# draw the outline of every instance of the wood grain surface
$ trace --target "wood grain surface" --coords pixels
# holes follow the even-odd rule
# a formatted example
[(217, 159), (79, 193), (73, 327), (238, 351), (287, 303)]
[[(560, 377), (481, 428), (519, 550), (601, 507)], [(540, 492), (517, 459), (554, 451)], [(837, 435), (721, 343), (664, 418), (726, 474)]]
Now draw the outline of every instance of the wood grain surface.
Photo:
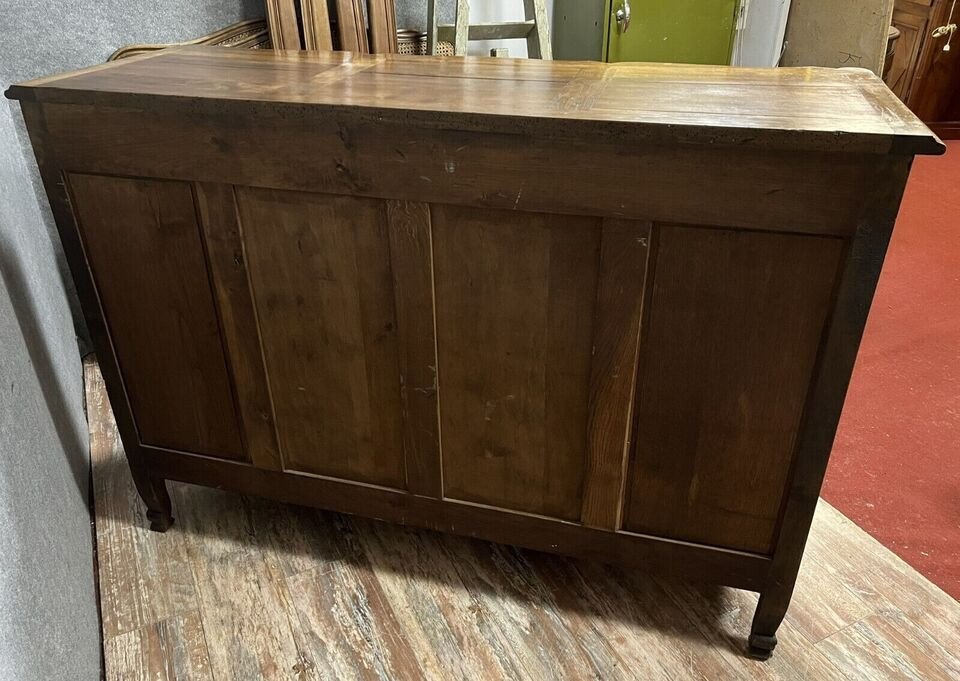
[(415, 202), (390, 201), (386, 206), (389, 229), (388, 234), (398, 330), (400, 382), (400, 394), (403, 412), (403, 448), (406, 465), (407, 487), (412, 493), (438, 498), (442, 497), (441, 463), (438, 406), (438, 382), (436, 336), (434, 315), (435, 303), (432, 229), (429, 205)]
[[(615, 130), (637, 137), (684, 138), (751, 146), (787, 145), (799, 148), (868, 149), (876, 152), (943, 153), (943, 144), (894, 96), (879, 78), (866, 70), (810, 68), (748, 69), (717, 66), (574, 62), (480, 58), (422, 58), (397, 55), (366, 55), (347, 52), (282, 52), (186, 47), (160, 51), (144, 59), (117, 61), (113, 66), (40, 79), (12, 86), (6, 93), (10, 98), (81, 103), (177, 105), (177, 101), (195, 108), (205, 100), (222, 109), (231, 102), (267, 102), (277, 105), (309, 104), (320, 110), (365, 110), (385, 120), (399, 116), (410, 121), (412, 112), (425, 112), (432, 121), (462, 128), (467, 123), (493, 132), (500, 126), (522, 128), (526, 119), (548, 119), (582, 134), (592, 128)], [(342, 44), (365, 51), (365, 32), (358, 40), (350, 0), (339, 0)], [(550, 126), (539, 124), (541, 134)]]
[[(663, 128), (653, 141), (632, 130), (619, 134), (557, 129), (557, 138), (549, 136), (552, 119), (530, 119), (525, 126), (506, 125), (500, 134), (440, 127), (435, 119), (415, 121), (416, 112), (405, 112), (403, 122), (380, 120), (366, 109), (329, 114), (313, 106), (287, 112), (243, 102), (239, 111), (223, 111), (226, 101), (216, 100), (218, 110), (202, 115), (167, 110), (174, 98), (166, 98), (163, 105), (152, 105), (149, 111), (71, 104), (41, 104), (44, 145), (63, 167), (85, 172), (204, 181), (502, 209), (808, 233), (852, 234), (868, 193), (878, 183), (878, 157), (861, 153), (808, 152), (803, 154), (745, 144), (733, 151), (713, 135), (703, 144), (678, 144), (670, 140), (675, 128)], [(468, 128), (479, 128), (470, 119), (462, 123)], [(576, 172), (570, 172), (570, 159), (576, 159)]]
[(212, 291), (209, 283), (191, 186), (187, 183), (71, 174), (68, 181), (86, 253), (108, 321), (141, 442), (230, 458), (245, 458)]
[(437, 341), (440, 372), (444, 494), (448, 497), (570, 520), (579, 519), (583, 481), (594, 309), (600, 264), (601, 221), (596, 219), (515, 212), (503, 212), (437, 205), (432, 208), (435, 267)]
[(946, 681), (957, 678), (960, 605), (824, 502), (820, 503), (793, 607), (780, 629), (777, 655), (763, 663), (745, 658), (740, 651), (757, 595), (724, 587), (700, 586), (639, 572), (270, 502), (190, 485), (172, 485), (178, 523), (166, 535), (149, 532), (128, 471), (96, 363), (85, 364), (95, 490), (96, 526), (107, 679), (223, 681), (357, 679), (402, 681), (451, 679), (685, 680), (884, 681), (895, 678)]
[(247, 456), (258, 467), (281, 471), (282, 464), (259, 339), (259, 330), (251, 296), (233, 189), (229, 184), (204, 183), (195, 185), (197, 212), (202, 226), (207, 265), (212, 286), (215, 292), (223, 341), (229, 361)]
[(641, 349), (638, 385), (638, 417), (630, 469), (624, 526), (634, 531), (720, 545), (769, 554), (795, 447), (804, 403), (839, 272), (843, 241), (831, 238), (716, 230), (674, 226), (657, 226), (655, 268)]
[(640, 326), (651, 246), (651, 224), (637, 221), (605, 220), (603, 226), (600, 268), (595, 313), (588, 411), (586, 465), (581, 520), (585, 526), (620, 530), (626, 468), (632, 427), (631, 417), (635, 406), (637, 366)]
[(300, 0), (299, 4), (301, 9), (304, 49), (324, 51), (333, 49), (329, 11), (327, 0)]
[(399, 353), (385, 204), (353, 197), (273, 191), (238, 186), (235, 191), (241, 228), (285, 468), (398, 488), (405, 487)]

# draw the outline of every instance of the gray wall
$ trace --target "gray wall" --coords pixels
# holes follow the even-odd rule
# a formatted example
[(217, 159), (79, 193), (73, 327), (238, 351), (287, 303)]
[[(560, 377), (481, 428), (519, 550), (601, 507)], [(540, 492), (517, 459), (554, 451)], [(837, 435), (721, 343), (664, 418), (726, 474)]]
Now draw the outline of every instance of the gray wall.
[[(100, 656), (88, 497), (89, 464), (80, 357), (71, 312), (72, 288), (15, 101), (0, 100), (0, 681), (85, 681), (100, 678)], [(117, 47), (133, 42), (160, 42), (190, 39), (240, 19), (264, 15), (261, 0), (0, 0), (0, 22), (4, 35), (0, 45), (0, 89), (16, 81), (101, 62)]]

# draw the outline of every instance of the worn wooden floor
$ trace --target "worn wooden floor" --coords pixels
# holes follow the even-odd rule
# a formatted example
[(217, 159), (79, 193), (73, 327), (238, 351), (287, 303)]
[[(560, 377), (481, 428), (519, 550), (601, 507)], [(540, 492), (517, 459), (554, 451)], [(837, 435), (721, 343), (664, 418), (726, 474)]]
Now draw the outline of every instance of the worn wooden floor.
[(757, 663), (742, 655), (757, 596), (727, 588), (694, 585), (608, 567), (286, 505), (188, 485), (171, 484), (176, 525), (165, 534), (151, 533), (132, 485), (96, 365), (87, 364), (88, 402), (94, 470), (99, 568), (107, 678), (128, 680), (205, 679), (209, 680), (492, 679), (814, 679), (960, 679), (960, 605), (822, 501), (793, 604), (780, 633), (780, 644), (771, 660)]

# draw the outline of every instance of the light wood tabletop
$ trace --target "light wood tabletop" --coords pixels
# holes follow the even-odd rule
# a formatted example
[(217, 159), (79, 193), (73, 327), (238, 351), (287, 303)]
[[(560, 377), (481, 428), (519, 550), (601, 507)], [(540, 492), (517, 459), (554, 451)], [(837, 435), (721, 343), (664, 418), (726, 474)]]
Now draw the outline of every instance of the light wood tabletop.
[(426, 113), (434, 124), (488, 132), (511, 131), (529, 134), (622, 135), (625, 141), (712, 141), (749, 146), (875, 151), (879, 153), (942, 154), (944, 145), (900, 101), (877, 76), (864, 69), (796, 68), (758, 69), (676, 64), (539, 61), (508, 59), (355, 54), (335, 52), (229, 50), (215, 47), (185, 46), (11, 86), (6, 95), (15, 99), (120, 105), (148, 101), (153, 105), (223, 106), (231, 101), (293, 106), (311, 105), (313, 112), (361, 108), (374, 117), (418, 118), (416, 112)]

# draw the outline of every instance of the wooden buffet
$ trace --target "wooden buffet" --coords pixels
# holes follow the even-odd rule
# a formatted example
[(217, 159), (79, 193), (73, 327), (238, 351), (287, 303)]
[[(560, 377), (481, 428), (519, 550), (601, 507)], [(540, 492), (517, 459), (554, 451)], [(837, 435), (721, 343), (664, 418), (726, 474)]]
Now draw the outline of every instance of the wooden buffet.
[(178, 480), (720, 583), (761, 593), (749, 644), (754, 655), (769, 655), (790, 598), (864, 324), (913, 155), (942, 153), (943, 146), (875, 76), (863, 70), (769, 69), (269, 52), (193, 47), (173, 49), (11, 87), (6, 96), (19, 99), (103, 371), (136, 485), (157, 531), (173, 522), (164, 480)]

